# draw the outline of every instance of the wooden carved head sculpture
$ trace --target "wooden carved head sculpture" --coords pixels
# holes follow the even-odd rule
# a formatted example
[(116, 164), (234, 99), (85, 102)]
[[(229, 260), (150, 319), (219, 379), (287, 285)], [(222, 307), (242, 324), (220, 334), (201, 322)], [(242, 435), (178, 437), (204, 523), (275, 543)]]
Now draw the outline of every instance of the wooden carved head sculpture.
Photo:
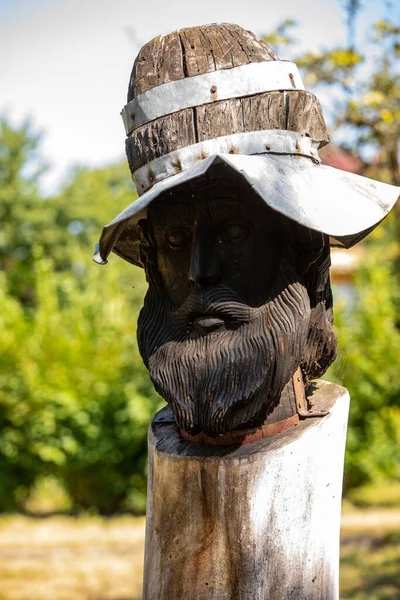
[(395, 187), (321, 165), (317, 150), (329, 141), (318, 98), (305, 90), (295, 63), (280, 60), (268, 45), (237, 25), (217, 24), (181, 30), (152, 40), (142, 48), (134, 64), (129, 86), (128, 101), (122, 112), (127, 134), (126, 148), (129, 165), (140, 197), (104, 228), (94, 260), (104, 265), (111, 250), (122, 258), (145, 269), (149, 287), (138, 322), (139, 349), (156, 388), (170, 406), (178, 426), (189, 435), (214, 437), (233, 431), (285, 423), (310, 410), (303, 395), (304, 383), (321, 376), (335, 358), (336, 342), (332, 327), (332, 299), (329, 275), (331, 245), (350, 247), (365, 236), (386, 216), (399, 194)]

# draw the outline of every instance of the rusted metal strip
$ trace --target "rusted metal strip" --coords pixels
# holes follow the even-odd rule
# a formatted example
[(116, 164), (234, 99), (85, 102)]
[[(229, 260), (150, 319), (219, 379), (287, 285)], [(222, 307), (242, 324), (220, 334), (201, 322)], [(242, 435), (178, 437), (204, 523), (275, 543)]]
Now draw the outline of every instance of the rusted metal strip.
[(309, 404), (305, 392), (302, 375), (300, 366), (295, 373), (293, 377), (293, 385), (295, 394), (297, 411), (299, 416), (302, 418), (306, 418), (321, 417), (326, 416), (330, 412), (327, 410), (319, 410), (315, 407), (313, 408), (309, 408)]
[(184, 109), (210, 103), (217, 101), (254, 95), (270, 91), (299, 89), (304, 91), (304, 86), (296, 65), (291, 61), (270, 61), (256, 62), (227, 69), (219, 70), (173, 81), (157, 86), (133, 99), (122, 109), (121, 114), (127, 135), (136, 128), (155, 119)]
[(274, 423), (270, 423), (258, 428), (242, 430), (237, 430), (226, 433), (213, 438), (203, 433), (193, 436), (181, 429), (180, 434), (184, 439), (193, 442), (202, 444), (222, 446), (238, 444), (242, 445), (250, 443), (266, 437), (272, 437), (298, 424), (300, 420), (298, 413), (286, 419)]
[(301, 419), (310, 418), (323, 417), (329, 414), (329, 410), (318, 410), (318, 407), (309, 408), (304, 388), (301, 370), (299, 366), (292, 379), (296, 402), (297, 414), (283, 420), (273, 423), (269, 423), (257, 428), (242, 430), (236, 430), (218, 436), (214, 438), (202, 433), (192, 436), (181, 429), (180, 434), (185, 440), (201, 444), (222, 446), (238, 444), (242, 445), (250, 443), (266, 437), (271, 437), (297, 425)]

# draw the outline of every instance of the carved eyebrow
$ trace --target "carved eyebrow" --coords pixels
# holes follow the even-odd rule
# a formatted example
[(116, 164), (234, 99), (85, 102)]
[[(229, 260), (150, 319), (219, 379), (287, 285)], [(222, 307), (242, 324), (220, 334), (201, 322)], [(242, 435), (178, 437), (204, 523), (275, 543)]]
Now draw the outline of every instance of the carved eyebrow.
[(196, 206), (196, 202), (195, 199), (191, 199), (187, 201), (182, 201), (170, 203), (169, 205), (169, 209), (171, 210), (176, 209), (174, 210), (179, 210), (183, 208), (187, 209), (188, 208)]
[(188, 210), (188, 204), (180, 204), (178, 205), (174, 203), (171, 207), (167, 205), (161, 210), (155, 212), (152, 216), (153, 223), (159, 226), (164, 226), (170, 223), (173, 227), (180, 223), (184, 225), (190, 224), (194, 222), (195, 218), (195, 210)]
[(219, 199), (213, 199), (209, 201), (208, 206), (211, 215), (220, 217), (224, 218), (231, 217), (240, 217), (240, 207), (238, 203), (237, 199), (229, 198), (221, 198)]
[(175, 203), (169, 207), (166, 212), (169, 217), (173, 216), (174, 217), (178, 217), (182, 219), (188, 218), (193, 219), (196, 211), (195, 205), (190, 205), (186, 203), (182, 203), (176, 204)]

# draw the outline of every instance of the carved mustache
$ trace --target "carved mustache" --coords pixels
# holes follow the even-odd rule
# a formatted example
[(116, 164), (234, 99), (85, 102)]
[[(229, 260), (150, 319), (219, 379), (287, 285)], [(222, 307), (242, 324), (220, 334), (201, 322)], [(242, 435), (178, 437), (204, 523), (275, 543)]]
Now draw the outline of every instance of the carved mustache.
[(182, 305), (174, 312), (173, 319), (176, 325), (187, 328), (195, 318), (201, 315), (205, 315), (222, 319), (234, 327), (246, 323), (250, 322), (252, 314), (250, 307), (242, 302), (238, 295), (226, 286), (221, 285), (211, 289), (193, 290), (191, 292)]

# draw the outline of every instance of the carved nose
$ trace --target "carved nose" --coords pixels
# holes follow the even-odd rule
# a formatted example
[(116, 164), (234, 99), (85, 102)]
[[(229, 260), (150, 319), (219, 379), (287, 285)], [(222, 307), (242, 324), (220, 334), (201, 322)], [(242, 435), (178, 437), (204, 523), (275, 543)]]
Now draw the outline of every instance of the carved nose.
[(191, 282), (198, 286), (212, 285), (218, 283), (220, 279), (220, 270), (218, 252), (218, 242), (209, 230), (205, 228), (198, 228), (193, 240), (189, 279)]

